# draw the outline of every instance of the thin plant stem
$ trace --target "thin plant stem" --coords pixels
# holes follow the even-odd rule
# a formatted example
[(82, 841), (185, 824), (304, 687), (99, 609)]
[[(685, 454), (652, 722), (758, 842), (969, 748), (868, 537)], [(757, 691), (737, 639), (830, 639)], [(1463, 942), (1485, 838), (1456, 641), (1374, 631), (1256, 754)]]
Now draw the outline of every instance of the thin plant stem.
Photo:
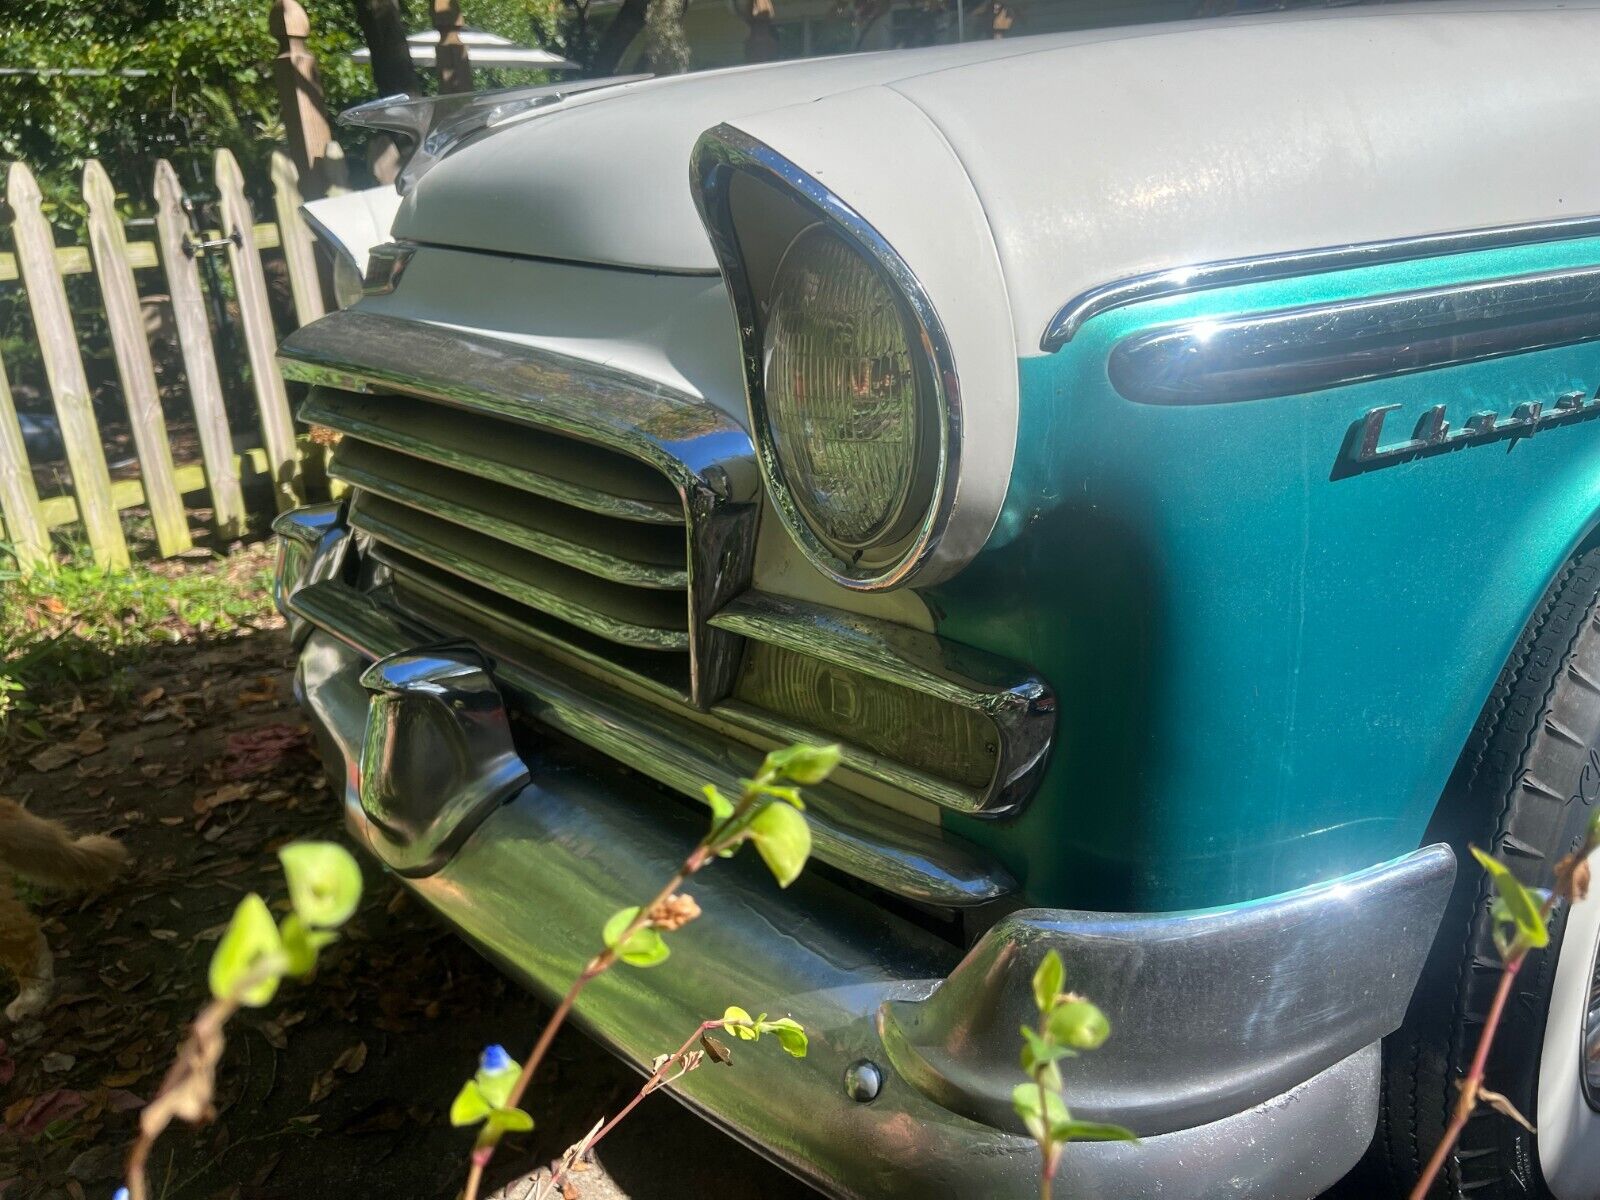
[[(682, 1061), (701, 1037), (712, 1030), (722, 1028), (726, 1022), (720, 1019), (703, 1021), (678, 1049), (657, 1068), (625, 1106), (614, 1115), (583, 1143), (581, 1153), (573, 1156), (573, 1161), (590, 1151), (619, 1124), (650, 1094), (662, 1086), (671, 1068)], [(567, 1168), (564, 1162), (552, 1174), (547, 1186), (552, 1189), (558, 1186)]]
[(198, 1013), (161, 1088), (139, 1117), (139, 1133), (130, 1147), (125, 1169), (130, 1200), (148, 1200), (147, 1166), (154, 1144), (175, 1114), (160, 1103), (173, 1087), (180, 1086), (197, 1070), (212, 1081), (206, 1084), (207, 1096), (214, 1085), (214, 1071), (224, 1045), (223, 1031), (226, 1024), (242, 1005), (240, 999), (266, 980), (283, 974), (287, 964), (279, 955), (262, 957), (237, 983), (227, 997), (211, 999)]
[[(730, 828), (742, 819), (759, 797), (761, 786), (772, 783), (772, 777), (764, 773), (746, 787), (730, 815), (723, 821), (692, 851), (651, 901), (640, 907), (635, 917), (614, 941), (588, 962), (569, 988), (548, 1021), (523, 1065), (504, 1103), (507, 1108), (517, 1108), (547, 1054), (557, 1033), (570, 1014), (584, 988), (616, 962), (618, 955), (616, 948), (625, 945), (633, 935), (650, 923), (650, 912), (668, 899), (691, 877), (710, 862), (718, 851), (726, 848)], [(497, 1143), (492, 1142), (485, 1146), (475, 1146), (461, 1200), (477, 1200), (483, 1175), (494, 1154)]]
[(1525, 952), (1516, 956), (1506, 964), (1467, 1076), (1462, 1082), (1451, 1120), (1421, 1176), (1410, 1193), (1409, 1200), (1423, 1200), (1437, 1179), (1478, 1103), (1488, 1057), (1514, 981), (1525, 957)]
[[(1500, 981), (1466, 1077), (1462, 1081), (1451, 1119), (1424, 1170), (1409, 1194), (1408, 1200), (1423, 1200), (1436, 1182), (1480, 1100), (1489, 1055), (1515, 979), (1530, 949), (1526, 944), (1519, 944), (1504, 962)], [(1594, 849), (1592, 833), (1579, 851), (1556, 865), (1556, 887), (1540, 906), (1541, 919), (1547, 922), (1558, 900), (1565, 898), (1575, 903), (1586, 888), (1587, 873), (1583, 875), (1584, 882), (1577, 882), (1582, 863)]]
[[(1045, 1133), (1039, 1140), (1041, 1159), (1040, 1200), (1051, 1200), (1056, 1157), (1050, 1130), (1048, 1095), (1043, 1076), (1048, 1067), (1036, 1070), (1036, 1081), (1039, 1089), (1040, 1119)], [(1042, 1038), (1047, 1034), (1047, 1018), (1041, 1014), (1039, 1032)]]

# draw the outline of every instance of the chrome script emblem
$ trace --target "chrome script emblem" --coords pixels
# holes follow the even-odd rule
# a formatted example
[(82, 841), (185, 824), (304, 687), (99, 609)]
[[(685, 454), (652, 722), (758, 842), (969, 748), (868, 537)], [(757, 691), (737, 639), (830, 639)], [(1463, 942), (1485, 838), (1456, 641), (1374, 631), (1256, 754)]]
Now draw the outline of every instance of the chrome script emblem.
[(1531, 437), (1545, 429), (1583, 421), (1600, 413), (1600, 390), (1591, 399), (1582, 391), (1570, 391), (1559, 396), (1548, 410), (1541, 401), (1518, 404), (1510, 418), (1502, 420), (1497, 412), (1487, 411), (1474, 414), (1462, 428), (1453, 431), (1445, 418), (1446, 406), (1434, 404), (1418, 420), (1409, 439), (1385, 444), (1382, 439), (1387, 416), (1403, 406), (1394, 404), (1373, 408), (1351, 426), (1330, 478), (1338, 479), (1418, 458), (1448, 452), (1471, 444)]

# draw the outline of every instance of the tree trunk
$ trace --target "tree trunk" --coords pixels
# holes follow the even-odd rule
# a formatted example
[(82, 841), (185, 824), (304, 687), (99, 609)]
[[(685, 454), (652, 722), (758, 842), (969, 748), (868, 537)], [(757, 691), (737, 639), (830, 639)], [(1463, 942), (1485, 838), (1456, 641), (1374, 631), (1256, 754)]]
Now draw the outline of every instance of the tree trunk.
[(601, 37), (592, 65), (592, 74), (597, 77), (615, 74), (621, 58), (643, 28), (647, 12), (648, 0), (623, 0)]
[(400, 94), (421, 95), (421, 87), (410, 57), (403, 15), (398, 0), (352, 0), (356, 16), (372, 58), (371, 65), (377, 92), (383, 96)]

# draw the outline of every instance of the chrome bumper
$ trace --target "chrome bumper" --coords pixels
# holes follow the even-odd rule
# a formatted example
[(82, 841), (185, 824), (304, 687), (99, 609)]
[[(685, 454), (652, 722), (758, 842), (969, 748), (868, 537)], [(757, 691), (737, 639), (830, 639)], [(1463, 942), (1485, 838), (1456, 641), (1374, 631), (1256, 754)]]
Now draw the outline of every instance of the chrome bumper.
[[(1038, 1156), (1008, 1108), (1032, 965), (1052, 945), (1065, 951), (1070, 981), (1108, 1009), (1116, 1034), (1100, 1051), (1071, 1062), (1067, 1094), (1081, 1116), (1125, 1122), (1146, 1135), (1139, 1145), (1080, 1144), (1063, 1157), (1060, 1192), (1080, 1197), (1315, 1197), (1362, 1154), (1376, 1122), (1378, 1039), (1399, 1024), (1449, 890), (1454, 858), (1437, 846), (1332, 883), (1247, 905), (1201, 913), (1137, 915), (1028, 910), (1004, 918), (966, 953), (814, 873), (780, 893), (753, 860), (719, 863), (693, 884), (706, 917), (675, 937), (671, 962), (660, 971), (613, 971), (587, 989), (576, 1017), (598, 1040), (636, 1064), (645, 1063), (727, 1005), (795, 1016), (811, 1033), (810, 1055), (794, 1062), (761, 1045), (740, 1050), (733, 1068), (697, 1071), (672, 1090), (711, 1120), (827, 1191), (844, 1197), (1034, 1196)], [(335, 625), (322, 611), (303, 642), (296, 683), (342, 792), (351, 833), (393, 866), (397, 839), (419, 846), (405, 883), (515, 978), (544, 995), (560, 994), (592, 954), (606, 916), (658, 888), (702, 831), (699, 816), (641, 777), (617, 772), (558, 745), (482, 755), (482, 774), (472, 771), (481, 746), (504, 750), (475, 660), (457, 644), (435, 662), (371, 605), (352, 604)], [(464, 676), (472, 683), (465, 707), (426, 701), (406, 714), (411, 679), (429, 696)], [(862, 1101), (847, 1083), (862, 1062), (875, 1064), (882, 1086)], [(413, 798), (428, 792), (451, 821), (432, 823)], [(404, 762), (432, 764), (425, 788), (408, 784)], [(462, 729), (449, 728), (450, 712), (471, 713)]]

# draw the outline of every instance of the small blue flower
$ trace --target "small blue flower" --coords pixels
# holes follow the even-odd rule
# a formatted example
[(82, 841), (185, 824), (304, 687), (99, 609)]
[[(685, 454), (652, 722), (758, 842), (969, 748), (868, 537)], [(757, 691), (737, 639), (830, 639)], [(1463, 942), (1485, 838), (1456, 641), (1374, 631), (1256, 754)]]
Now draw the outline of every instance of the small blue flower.
[(128, 1187), (119, 1187), (113, 1195), (112, 1200), (130, 1200), (130, 1193)]
[(480, 1056), (480, 1069), (492, 1074), (506, 1071), (514, 1066), (513, 1061), (504, 1047), (498, 1044), (494, 1044), (487, 1047)]

